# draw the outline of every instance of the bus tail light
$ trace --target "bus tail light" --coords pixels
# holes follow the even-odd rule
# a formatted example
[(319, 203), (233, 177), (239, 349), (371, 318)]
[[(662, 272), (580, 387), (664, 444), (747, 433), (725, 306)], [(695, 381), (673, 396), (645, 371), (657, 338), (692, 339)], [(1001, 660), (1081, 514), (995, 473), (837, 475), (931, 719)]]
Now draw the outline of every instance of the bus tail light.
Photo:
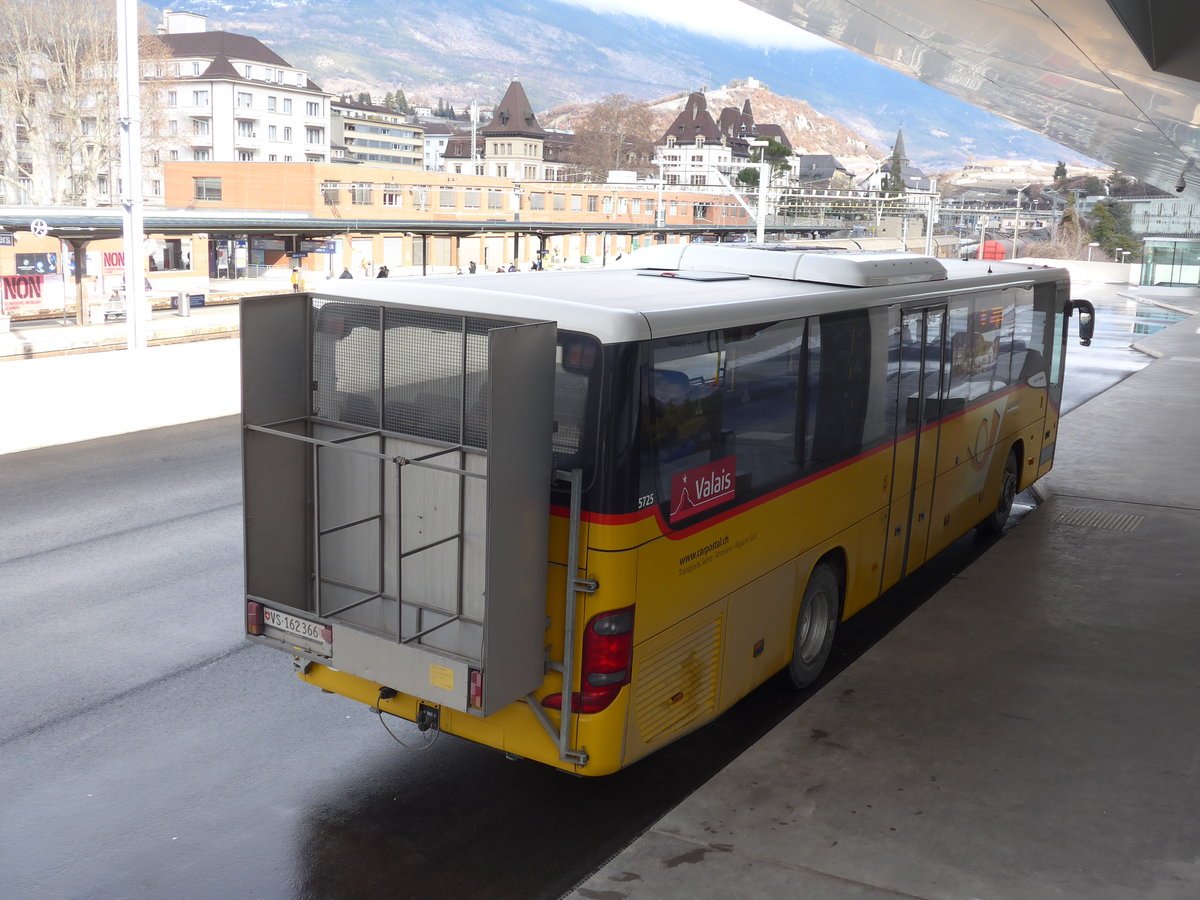
[[(606, 709), (614, 700), (622, 687), (630, 681), (632, 662), (634, 606), (599, 614), (591, 619), (584, 630), (581, 665), (581, 691), (572, 694), (572, 712), (595, 713)], [(554, 693), (542, 699), (542, 706), (554, 709), (562, 709), (562, 694)]]
[(475, 669), (469, 669), (469, 679), (468, 702), (469, 706), (474, 709), (483, 709), (483, 675), (482, 671)]
[(246, 621), (247, 633), (260, 636), (263, 632), (264, 618), (262, 604), (255, 601), (248, 601), (246, 607)]

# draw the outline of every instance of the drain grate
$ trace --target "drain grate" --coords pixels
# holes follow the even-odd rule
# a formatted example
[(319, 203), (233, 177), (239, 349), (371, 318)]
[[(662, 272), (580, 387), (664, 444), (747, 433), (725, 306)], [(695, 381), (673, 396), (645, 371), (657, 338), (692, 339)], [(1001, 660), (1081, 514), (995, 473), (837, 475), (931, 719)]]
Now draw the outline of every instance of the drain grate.
[(1112, 531), (1127, 532), (1133, 532), (1142, 522), (1144, 517), (1139, 515), (1107, 513), (1088, 508), (1067, 508), (1058, 513), (1054, 521), (1057, 524), (1075, 525)]

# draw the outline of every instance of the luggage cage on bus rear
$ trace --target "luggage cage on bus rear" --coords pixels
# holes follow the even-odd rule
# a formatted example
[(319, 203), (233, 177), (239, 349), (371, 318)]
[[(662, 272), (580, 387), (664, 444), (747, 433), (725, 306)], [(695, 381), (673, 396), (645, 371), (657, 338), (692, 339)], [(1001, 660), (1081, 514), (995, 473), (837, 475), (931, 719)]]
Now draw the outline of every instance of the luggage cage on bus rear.
[(247, 602), (301, 621), (300, 633), (265, 627), (251, 638), (417, 698), (473, 715), (487, 716), (541, 688), (547, 669), (545, 650), (547, 559), (556, 326), (553, 322), (487, 318), (426, 310), (388, 302), (332, 300), (309, 293), (244, 299), (242, 306), (243, 446)]

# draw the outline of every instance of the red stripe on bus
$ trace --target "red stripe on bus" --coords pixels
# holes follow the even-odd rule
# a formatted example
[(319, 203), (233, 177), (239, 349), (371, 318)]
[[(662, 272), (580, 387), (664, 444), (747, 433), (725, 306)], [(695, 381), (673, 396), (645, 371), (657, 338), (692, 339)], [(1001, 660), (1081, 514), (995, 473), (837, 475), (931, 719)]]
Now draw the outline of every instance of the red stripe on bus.
[[(888, 441), (848, 459), (729, 509), (724, 512), (680, 530), (672, 530), (661, 514), (660, 504), (635, 512), (610, 514), (582, 511), (580, 521), (605, 526), (621, 526), (633, 524), (651, 518), (656, 520), (663, 535), (671, 539), (682, 539), (777, 498), (895, 446), (916, 434), (916, 428), (900, 435), (893, 441)], [(1011, 395), (1028, 386), (1024, 383), (1012, 386), (1002, 392), (990, 394), (957, 412), (929, 423), (921, 429), (923, 433)], [(550, 512), (552, 516), (569, 519), (569, 508), (552, 504)]]

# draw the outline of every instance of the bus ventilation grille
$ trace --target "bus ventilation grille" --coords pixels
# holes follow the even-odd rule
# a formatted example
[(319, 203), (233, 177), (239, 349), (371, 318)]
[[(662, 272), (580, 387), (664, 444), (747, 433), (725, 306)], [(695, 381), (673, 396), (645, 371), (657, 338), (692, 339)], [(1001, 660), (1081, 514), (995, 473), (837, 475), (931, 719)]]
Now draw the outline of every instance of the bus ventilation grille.
[(716, 706), (720, 647), (721, 619), (720, 615), (674, 641), (647, 659), (637, 673), (634, 717), (642, 741), (649, 744), (659, 737), (669, 735), (713, 714)]
[(1144, 517), (1138, 515), (1105, 513), (1093, 509), (1072, 507), (1061, 510), (1054, 520), (1055, 524), (1072, 525), (1126, 533), (1134, 531), (1142, 522)]

